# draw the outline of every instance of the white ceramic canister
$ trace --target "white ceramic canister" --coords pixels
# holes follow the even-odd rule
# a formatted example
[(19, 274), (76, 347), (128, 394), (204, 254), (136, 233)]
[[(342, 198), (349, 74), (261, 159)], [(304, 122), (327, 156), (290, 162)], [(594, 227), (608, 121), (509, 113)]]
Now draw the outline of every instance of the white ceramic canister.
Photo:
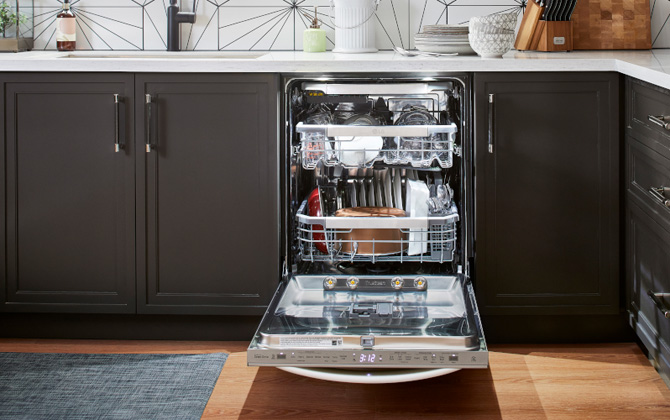
[(364, 53), (377, 52), (375, 37), (375, 17), (378, 4), (382, 0), (331, 0), (331, 16), (334, 16), (333, 24), (335, 27), (335, 44), (334, 53)]

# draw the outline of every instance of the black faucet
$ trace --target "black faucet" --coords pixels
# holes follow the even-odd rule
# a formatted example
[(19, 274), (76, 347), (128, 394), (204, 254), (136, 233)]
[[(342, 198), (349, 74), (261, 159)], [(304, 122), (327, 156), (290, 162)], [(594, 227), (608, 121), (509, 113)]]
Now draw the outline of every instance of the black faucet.
[(177, 4), (177, 0), (170, 0), (170, 4), (167, 9), (167, 19), (168, 23), (167, 30), (167, 51), (180, 51), (179, 26), (180, 23), (195, 23), (195, 13), (185, 12), (179, 12), (180, 8)]

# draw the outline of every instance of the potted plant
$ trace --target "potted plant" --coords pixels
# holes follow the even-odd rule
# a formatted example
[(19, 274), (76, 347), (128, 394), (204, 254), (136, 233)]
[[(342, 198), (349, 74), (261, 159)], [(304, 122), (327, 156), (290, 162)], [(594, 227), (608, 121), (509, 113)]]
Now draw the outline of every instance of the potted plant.
[[(26, 28), (26, 24), (28, 21), (28, 16), (23, 12), (28, 8), (19, 5), (19, 0), (10, 1), (4, 0), (0, 0), (0, 30), (3, 34), (0, 38), (0, 51), (10, 51), (17, 52), (32, 49), (33, 45), (32, 31), (32, 27)], [(23, 0), (24, 5), (30, 2), (31, 17), (33, 8), (32, 1)]]

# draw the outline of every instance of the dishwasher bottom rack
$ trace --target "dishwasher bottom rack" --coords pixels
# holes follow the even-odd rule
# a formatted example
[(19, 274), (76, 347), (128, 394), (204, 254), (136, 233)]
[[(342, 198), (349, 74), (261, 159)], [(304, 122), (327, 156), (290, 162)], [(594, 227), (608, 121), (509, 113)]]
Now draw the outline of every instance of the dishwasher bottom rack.
[(303, 261), (315, 262), (319, 261), (340, 262), (436, 262), (440, 263), (453, 261), (457, 236), (457, 227), (459, 216), (456, 207), (452, 206), (450, 213), (443, 216), (423, 217), (317, 217), (306, 215), (307, 202), (303, 202), (297, 214), (297, 237), (299, 245), (300, 257)]

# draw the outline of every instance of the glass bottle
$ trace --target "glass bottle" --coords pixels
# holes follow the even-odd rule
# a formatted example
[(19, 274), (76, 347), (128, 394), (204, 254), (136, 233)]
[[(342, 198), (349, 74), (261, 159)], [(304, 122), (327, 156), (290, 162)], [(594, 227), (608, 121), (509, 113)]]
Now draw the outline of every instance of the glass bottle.
[(56, 46), (59, 51), (73, 51), (76, 47), (76, 18), (70, 7), (70, 0), (63, 0), (62, 9), (58, 14), (56, 18)]
[(315, 6), (314, 17), (312, 23), (310, 27), (304, 31), (303, 36), (303, 52), (326, 52), (326, 34), (325, 30), (321, 29), (319, 23), (317, 16), (317, 9)]

